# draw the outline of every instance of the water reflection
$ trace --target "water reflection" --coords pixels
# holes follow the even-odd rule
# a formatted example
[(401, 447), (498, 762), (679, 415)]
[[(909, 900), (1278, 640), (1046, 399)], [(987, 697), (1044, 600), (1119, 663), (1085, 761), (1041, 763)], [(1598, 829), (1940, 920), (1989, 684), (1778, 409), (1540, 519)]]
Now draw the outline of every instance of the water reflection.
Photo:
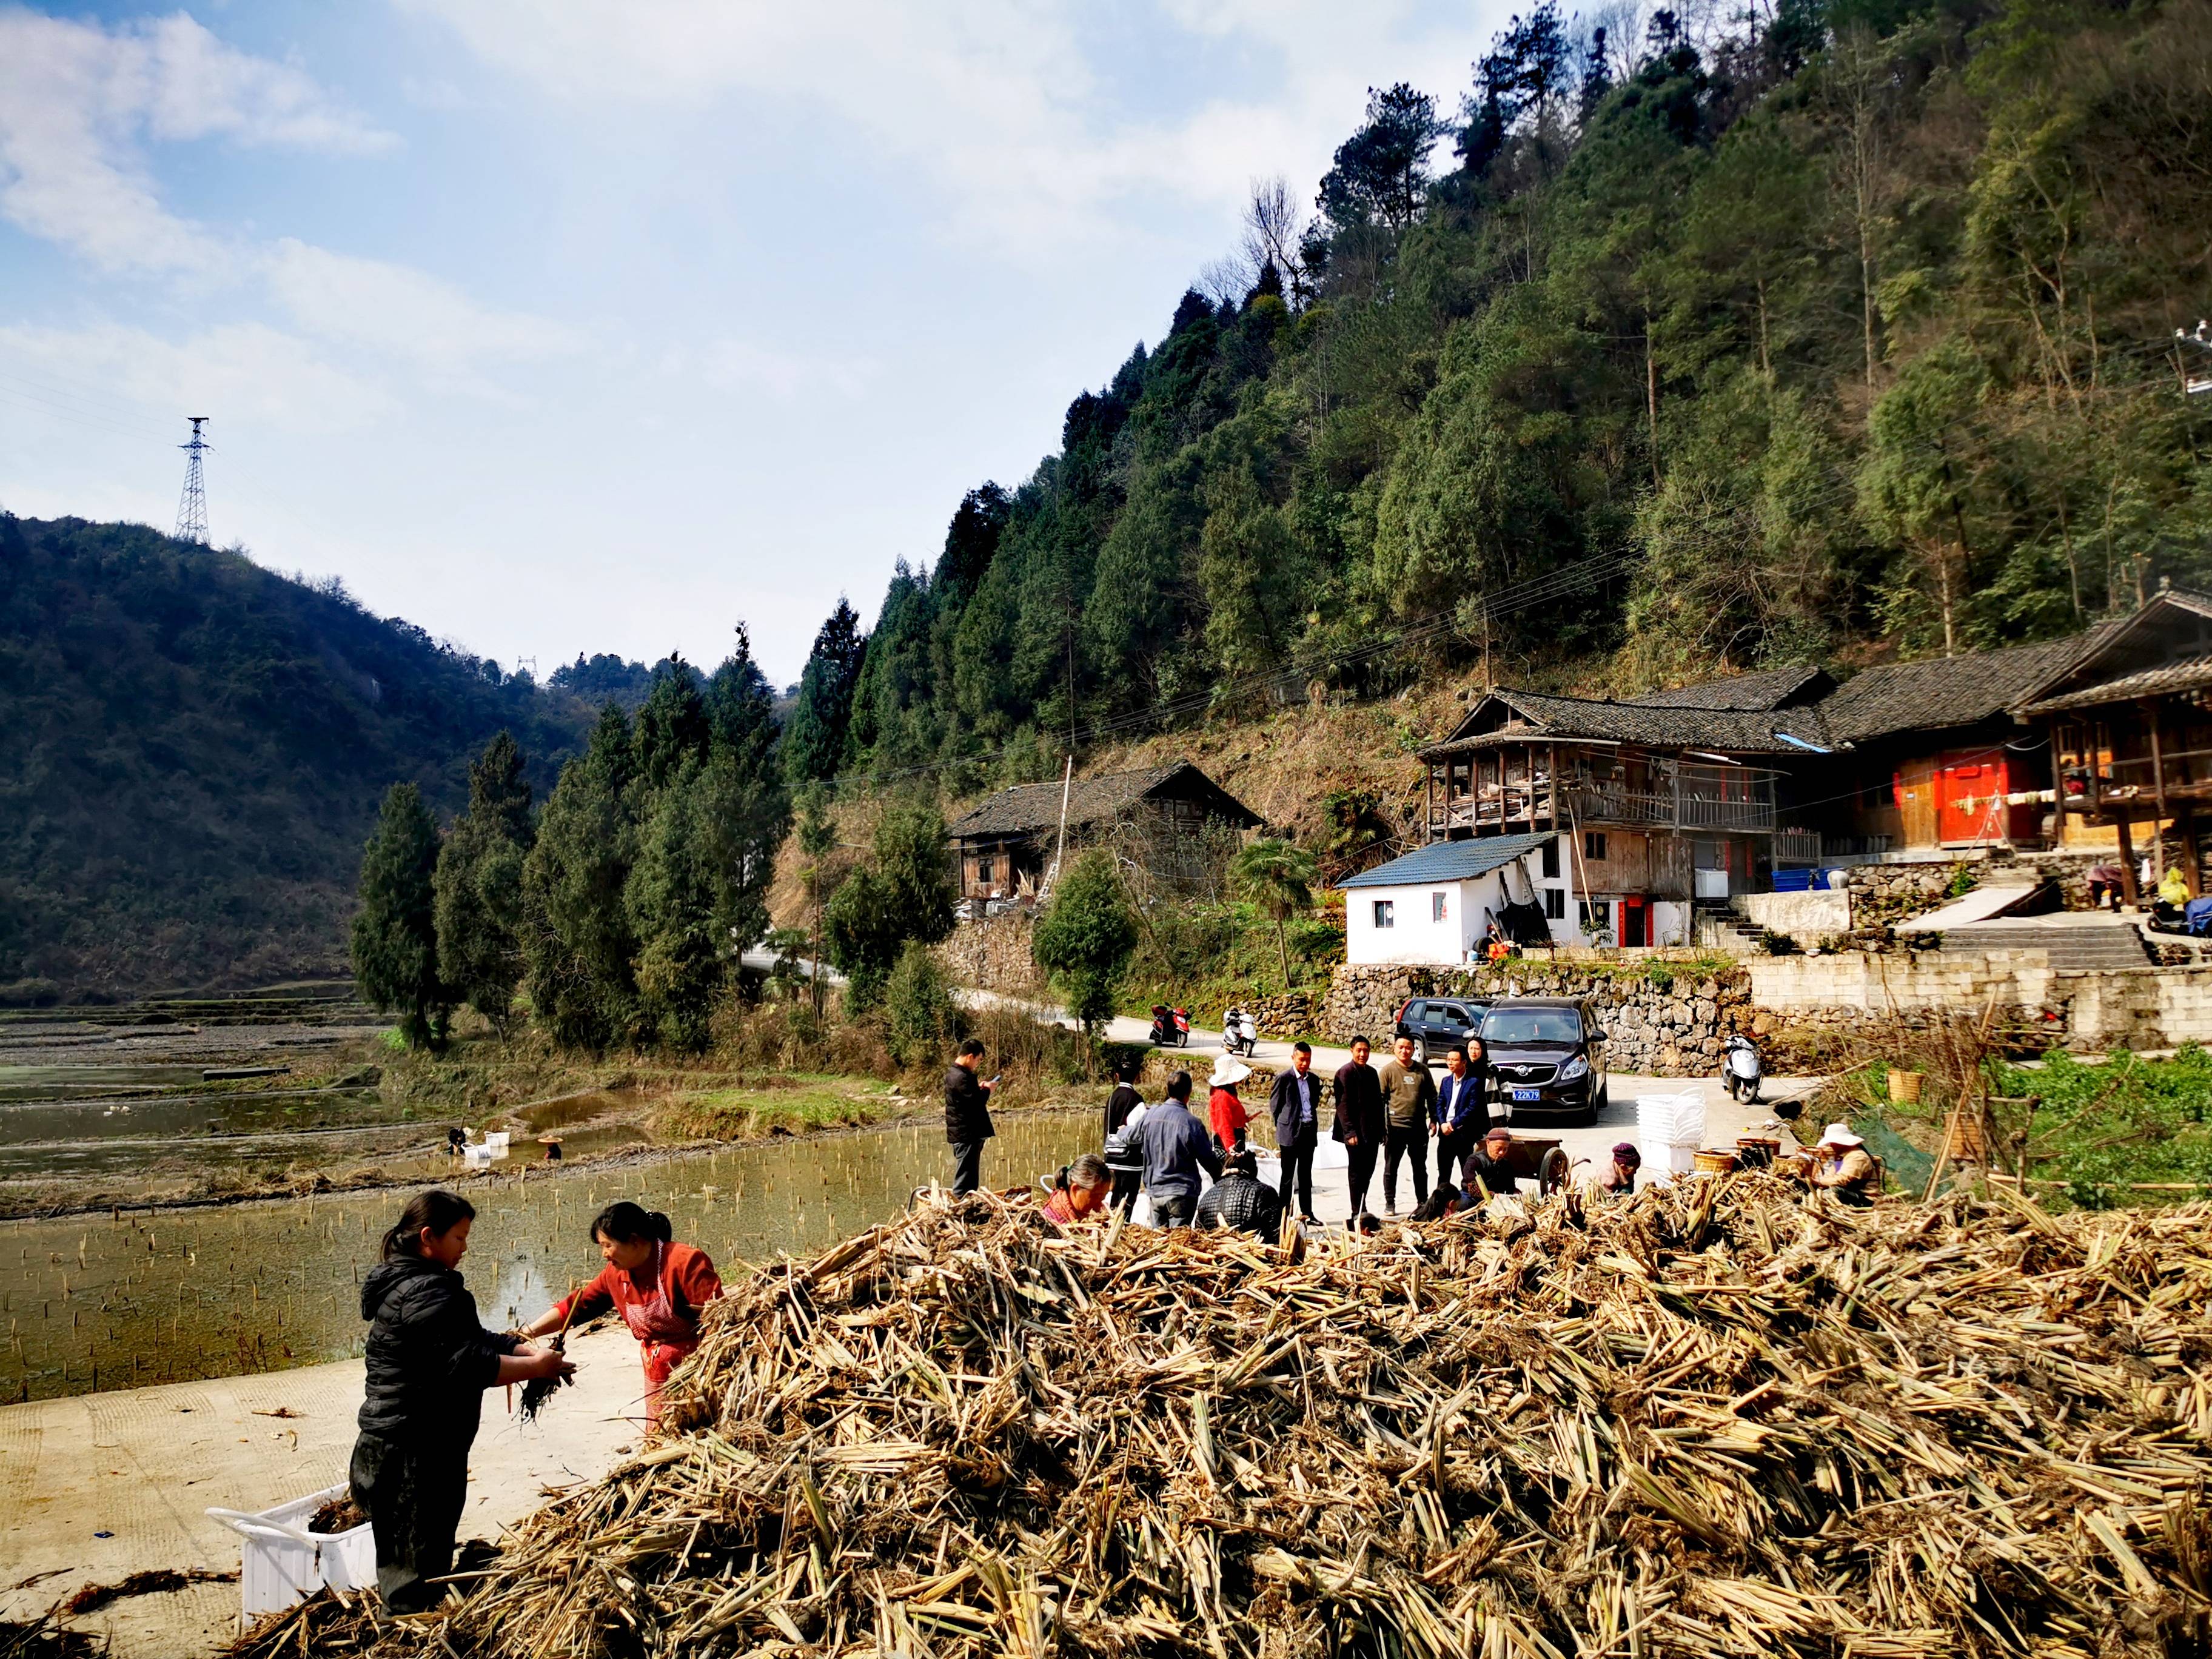
[[(8, 1336), (0, 1355), (0, 1400), (39, 1397), (314, 1363), (360, 1352), (357, 1287), (405, 1193), (385, 1192), (136, 1215), (0, 1223), (0, 1312)], [(547, 1167), (452, 1180), (479, 1212), (465, 1270), (486, 1322), (500, 1326), (526, 1320), (600, 1265), (585, 1230), (598, 1208), (622, 1197), (669, 1212), (678, 1237), (706, 1248), (730, 1277), (745, 1262), (817, 1249), (898, 1209), (914, 1188), (949, 1172), (942, 1127), (927, 1122), (878, 1132), (769, 1141), (622, 1170)], [(1029, 1182), (1095, 1144), (1097, 1116), (1086, 1113), (1006, 1113), (986, 1158), (986, 1180), (1001, 1188)]]

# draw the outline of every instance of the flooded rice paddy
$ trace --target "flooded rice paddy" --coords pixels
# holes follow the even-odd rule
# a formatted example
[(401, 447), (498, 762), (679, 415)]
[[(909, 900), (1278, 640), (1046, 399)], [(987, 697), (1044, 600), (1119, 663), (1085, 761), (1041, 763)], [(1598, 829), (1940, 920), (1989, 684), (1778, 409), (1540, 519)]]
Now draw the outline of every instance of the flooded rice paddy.
[[(358, 1354), (363, 1333), (356, 1288), (407, 1194), (385, 1190), (195, 1209), (0, 1222), (0, 1401), (307, 1364)], [(886, 1129), (773, 1140), (623, 1166), (512, 1165), (449, 1180), (478, 1210), (465, 1271), (485, 1322), (499, 1328), (529, 1319), (600, 1266), (587, 1224), (603, 1205), (626, 1197), (670, 1214), (678, 1237), (706, 1249), (729, 1274), (783, 1251), (805, 1254), (896, 1212), (914, 1188), (949, 1173), (942, 1127), (925, 1121)], [(1006, 1112), (986, 1156), (985, 1180), (1001, 1188), (1031, 1181), (1091, 1146), (1097, 1127), (1092, 1113)], [(517, 1137), (518, 1158), (543, 1152)], [(580, 1136), (563, 1129), (571, 1157)]]

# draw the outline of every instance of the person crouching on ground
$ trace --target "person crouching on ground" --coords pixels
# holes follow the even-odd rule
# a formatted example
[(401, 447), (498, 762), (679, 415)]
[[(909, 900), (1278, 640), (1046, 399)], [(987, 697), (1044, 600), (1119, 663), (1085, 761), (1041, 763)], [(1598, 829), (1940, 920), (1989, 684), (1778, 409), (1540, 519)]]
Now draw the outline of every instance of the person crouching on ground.
[(1617, 1143), (1612, 1149), (1610, 1165), (1604, 1185), (1604, 1191), (1613, 1195), (1626, 1195), (1634, 1193), (1641, 1164), (1640, 1152), (1632, 1142)]
[(1866, 1206), (1872, 1202), (1878, 1170), (1862, 1138), (1852, 1133), (1846, 1123), (1828, 1124), (1814, 1150), (1814, 1160), (1804, 1176), (1810, 1185), (1831, 1191), (1838, 1200), (1854, 1206)]
[(1095, 1153), (1084, 1153), (1059, 1172), (1058, 1182), (1042, 1207), (1042, 1213), (1050, 1219), (1063, 1224), (1105, 1218), (1110, 1199), (1110, 1190), (1115, 1179), (1103, 1158)]
[(1465, 1160), (1466, 1192), (1478, 1200), (1486, 1190), (1492, 1196), (1517, 1193), (1517, 1178), (1513, 1170), (1513, 1142), (1510, 1130), (1503, 1125), (1490, 1127), (1479, 1148)]
[(698, 1346), (700, 1310), (722, 1291), (712, 1259), (697, 1248), (674, 1241), (668, 1217), (623, 1200), (606, 1206), (593, 1221), (591, 1232), (605, 1265), (599, 1274), (580, 1291), (561, 1301), (520, 1332), (530, 1338), (592, 1319), (611, 1307), (619, 1313), (641, 1346), (648, 1429), (658, 1422), (662, 1389), (675, 1367)]
[(1318, 1140), (1318, 1113), (1322, 1081), (1311, 1073), (1312, 1048), (1303, 1039), (1293, 1044), (1291, 1067), (1275, 1077), (1269, 1102), (1281, 1158), (1279, 1200), (1286, 1211), (1292, 1201), (1294, 1179), (1300, 1220), (1306, 1224), (1317, 1224), (1313, 1197), (1313, 1164)]
[(1246, 1231), (1270, 1243), (1280, 1241), (1284, 1207), (1276, 1193), (1256, 1177), (1257, 1155), (1249, 1147), (1233, 1152), (1224, 1158), (1220, 1179), (1199, 1200), (1194, 1224), (1200, 1228), (1224, 1228)]
[(978, 1074), (985, 1049), (982, 1042), (970, 1037), (960, 1044), (945, 1079), (946, 1139), (954, 1153), (953, 1196), (957, 1197), (975, 1191), (981, 1184), (981, 1163), (984, 1143), (995, 1135), (988, 1108), (989, 1098), (997, 1079), (982, 1080)]
[(1218, 1179), (1224, 1165), (1206, 1126), (1188, 1109), (1193, 1083), (1188, 1072), (1178, 1072), (1169, 1082), (1166, 1099), (1146, 1111), (1139, 1130), (1145, 1153), (1145, 1182), (1154, 1227), (1166, 1229), (1188, 1225), (1194, 1213), (1201, 1184), (1200, 1169)]
[(455, 1538), (465, 1503), (470, 1448), (478, 1430), (483, 1392), (495, 1385), (569, 1374), (575, 1368), (556, 1350), (483, 1328), (459, 1267), (468, 1245), (474, 1210), (465, 1199), (434, 1189), (413, 1197), (382, 1241), (380, 1261), (362, 1280), (361, 1310), (371, 1326), (366, 1344), (365, 1393), (349, 1474), (355, 1502), (369, 1516), (374, 1540), (379, 1594), (390, 1612), (422, 1611), (441, 1597), (445, 1587), (428, 1583), (451, 1571)]
[(1251, 1067), (1232, 1055), (1218, 1056), (1209, 1079), (1208, 1121), (1218, 1148), (1225, 1155), (1246, 1145), (1249, 1116), (1237, 1092), (1237, 1085), (1251, 1075)]

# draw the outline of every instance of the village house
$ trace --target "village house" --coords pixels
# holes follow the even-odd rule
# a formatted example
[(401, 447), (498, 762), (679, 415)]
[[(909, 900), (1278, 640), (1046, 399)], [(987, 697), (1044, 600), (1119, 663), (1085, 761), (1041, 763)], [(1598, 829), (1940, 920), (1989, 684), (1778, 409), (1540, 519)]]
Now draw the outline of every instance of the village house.
[[(1065, 826), (1072, 844), (1109, 842), (1168, 891), (1192, 892), (1218, 878), (1221, 866), (1243, 832), (1259, 826), (1261, 818), (1188, 761), (1074, 780), (1065, 789)], [(961, 897), (977, 913), (991, 901), (1034, 897), (1054, 858), (1063, 822), (1063, 783), (1055, 781), (1012, 787), (989, 797), (948, 828)]]

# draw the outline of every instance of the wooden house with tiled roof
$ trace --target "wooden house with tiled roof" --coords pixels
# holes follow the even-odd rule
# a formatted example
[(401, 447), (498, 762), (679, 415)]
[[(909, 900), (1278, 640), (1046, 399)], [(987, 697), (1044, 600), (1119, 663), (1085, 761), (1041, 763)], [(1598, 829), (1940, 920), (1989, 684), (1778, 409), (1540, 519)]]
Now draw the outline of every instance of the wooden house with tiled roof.
[[(1192, 763), (1178, 763), (1074, 780), (1065, 787), (1065, 817), (1071, 841), (1080, 845), (1111, 837), (1155, 878), (1174, 889), (1203, 884), (1221, 844), (1260, 824), (1261, 818)], [(993, 794), (948, 827), (962, 897), (975, 903), (1034, 893), (1054, 855), (1063, 814), (1063, 783), (1057, 781), (1013, 787)]]

